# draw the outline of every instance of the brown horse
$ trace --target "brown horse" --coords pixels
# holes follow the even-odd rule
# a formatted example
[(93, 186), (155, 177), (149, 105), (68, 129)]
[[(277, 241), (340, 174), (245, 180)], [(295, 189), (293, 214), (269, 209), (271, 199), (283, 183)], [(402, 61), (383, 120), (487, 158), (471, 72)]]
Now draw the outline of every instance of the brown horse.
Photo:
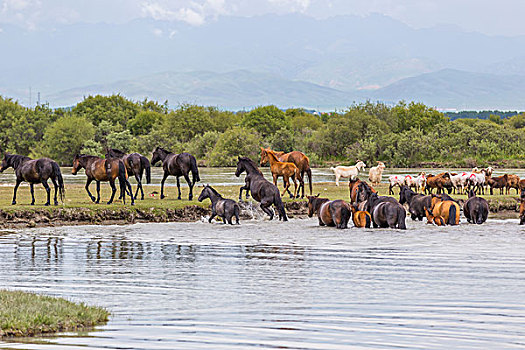
[(137, 199), (139, 190), (141, 191), (141, 200), (144, 200), (144, 193), (142, 185), (142, 176), (145, 170), (146, 176), (146, 183), (149, 184), (151, 183), (151, 166), (149, 160), (144, 156), (138, 153), (134, 153), (128, 154), (122, 151), (117, 149), (107, 148), (105, 158), (119, 158), (123, 161), (129, 176), (134, 175), (137, 182), (137, 188), (135, 193), (134, 198)]
[[(106, 204), (112, 204), (116, 192), (115, 179), (118, 178), (120, 186), (121, 195), (125, 205), (125, 194), (128, 193), (131, 197), (131, 205), (134, 205), (134, 199), (130, 183), (127, 179), (127, 173), (123, 161), (117, 158), (107, 159), (103, 159), (95, 156), (87, 155), (76, 155), (73, 161), (72, 175), (76, 175), (81, 168), (85, 168), (85, 173), (87, 177), (85, 188), (91, 200), (96, 203), (100, 203), (100, 182), (109, 182), (112, 190), (111, 198)], [(97, 198), (94, 197), (89, 190), (89, 186), (93, 180), (96, 181)]]
[(516, 193), (519, 193), (519, 184), (520, 180), (519, 176), (513, 174), (509, 174), (506, 186), (506, 194), (510, 194), (510, 189), (512, 188), (516, 189)]
[(525, 190), (522, 190), (521, 192), (521, 196), (517, 200), (519, 204), (519, 211), (520, 225), (524, 225), (525, 223)]
[(507, 186), (508, 178), (508, 174), (503, 174), (505, 175), (493, 177), (489, 176), (485, 179), (487, 184), (490, 188), (490, 194), (493, 195), (493, 189), (500, 189), (500, 195), (503, 195), (503, 191)]
[[(284, 195), (287, 191), (291, 198), (296, 198), (297, 192), (297, 184), (296, 180), (302, 181), (301, 175), (299, 170), (297, 166), (293, 163), (289, 162), (283, 162), (279, 161), (277, 157), (273, 151), (261, 147), (261, 157), (260, 164), (261, 166), (269, 162), (274, 184), (277, 186), (277, 180), (279, 176), (283, 176), (283, 181), (284, 189), (281, 196), (285, 196)], [(291, 178), (295, 186), (293, 196), (289, 190), (290, 184), (289, 179)]]
[(370, 228), (371, 226), (371, 221), (372, 221), (370, 213), (366, 211), (362, 211), (358, 210), (357, 209), (354, 205), (350, 205), (351, 210), (353, 215), (352, 214), (352, 219), (355, 227), (362, 228)]
[(434, 224), (438, 226), (444, 226), (446, 225), (445, 220), (442, 216), (433, 216), (433, 215), (425, 205), (424, 209), (427, 220), (427, 224)]
[(458, 225), (460, 218), (460, 208), (459, 204), (454, 201), (450, 200), (444, 200), (444, 198), (439, 195), (432, 195), (431, 205), (430, 210), (433, 217), (442, 217), (448, 225)]
[(358, 193), (359, 184), (363, 183), (367, 185), (370, 189), (372, 193), (377, 193), (377, 191), (365, 182), (356, 177), (351, 177), (349, 180), (349, 184), (350, 202), (353, 204), (360, 204), (356, 202), (358, 201), (357, 195)]
[(299, 190), (302, 190), (301, 198), (304, 198), (304, 178), (305, 173), (308, 175), (310, 195), (312, 195), (312, 172), (310, 167), (309, 158), (303, 153), (299, 151), (294, 151), (286, 153), (279, 151), (273, 151), (277, 157), (279, 161), (284, 162), (291, 162), (295, 164), (299, 170), (301, 175), (300, 185)]
[(441, 173), (437, 175), (427, 175), (426, 187), (425, 189), (428, 194), (432, 194), (432, 188), (436, 188), (438, 194), (441, 194), (444, 189), (448, 189), (447, 190), (450, 195), (453, 187), (450, 177), (450, 173)]
[(320, 227), (321, 226), (334, 226), (339, 229), (346, 229), (351, 216), (351, 206), (343, 200), (335, 200), (331, 201), (326, 198), (318, 198), (318, 194), (317, 196), (307, 196), (309, 205), (308, 217), (312, 217), (317, 212)]

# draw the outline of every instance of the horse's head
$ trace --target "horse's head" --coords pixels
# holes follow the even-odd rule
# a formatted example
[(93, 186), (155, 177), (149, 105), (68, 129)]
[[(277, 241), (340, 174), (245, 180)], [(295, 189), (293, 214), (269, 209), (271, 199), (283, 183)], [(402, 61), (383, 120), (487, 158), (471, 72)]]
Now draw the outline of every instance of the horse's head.
[(74, 159), (73, 162), (72, 174), (75, 175), (77, 174), (78, 170), (80, 170), (82, 168), (82, 164), (80, 162), (80, 156), (77, 154)]
[(238, 157), (237, 168), (235, 174), (236, 177), (239, 177), (245, 170), (246, 172), (246, 168), (244, 163), (244, 159), (240, 157)]
[(320, 193), (315, 196), (307, 196), (308, 202), (308, 217), (311, 217), (316, 213), (317, 209), (317, 202), (319, 198)]
[(201, 202), (205, 199), (208, 198), (209, 198), (209, 185), (206, 185), (201, 192), (201, 193), (198, 198), (198, 201)]
[(384, 163), (380, 161), (378, 161), (378, 168), (382, 170), (384, 170), (386, 167)]
[(157, 146), (154, 150), (152, 154), (151, 165), (155, 165), (157, 162), (162, 160), (162, 153), (163, 153), (161, 148)]
[(358, 161), (355, 166), (356, 166), (356, 167), (358, 171), (362, 171), (366, 168), (366, 164), (362, 161)]
[(5, 153), (4, 158), (3, 157), (0, 169), (0, 173), (2, 172), (11, 166), (9, 162), (9, 158), (10, 154), (9, 153)]
[(262, 147), (260, 147), (261, 149), (261, 153), (260, 166), (262, 166), (269, 162), (269, 159), (267, 150)]

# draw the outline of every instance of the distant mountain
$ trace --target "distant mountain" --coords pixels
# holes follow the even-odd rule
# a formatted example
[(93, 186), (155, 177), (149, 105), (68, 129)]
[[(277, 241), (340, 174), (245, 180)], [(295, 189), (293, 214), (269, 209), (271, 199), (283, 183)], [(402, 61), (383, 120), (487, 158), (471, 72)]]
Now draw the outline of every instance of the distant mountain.
[(84, 96), (99, 94), (114, 94), (119, 93), (124, 96), (136, 100), (141, 100), (147, 97), (161, 102), (168, 100), (171, 106), (183, 103), (191, 103), (215, 106), (234, 110), (254, 107), (260, 105), (274, 104), (283, 107), (291, 107), (295, 106), (319, 109), (331, 109), (335, 106), (348, 106), (358, 97), (349, 93), (307, 82), (289, 80), (269, 74), (255, 73), (244, 70), (240, 70), (224, 73), (216, 73), (203, 71), (184, 73), (167, 72), (130, 80), (125, 80), (107, 84), (102, 84), (76, 88), (49, 95), (44, 95), (43, 99), (50, 102), (54, 106), (67, 106), (75, 104), (82, 100)]
[(384, 101), (414, 100), (445, 109), (452, 108), (461, 110), (470, 109), (485, 110), (483, 109), (525, 110), (525, 76), (509, 75), (499, 75), (469, 72), (450, 69), (445, 69), (438, 71), (404, 79), (385, 87), (369, 93), (367, 97), (374, 99), (380, 99)]

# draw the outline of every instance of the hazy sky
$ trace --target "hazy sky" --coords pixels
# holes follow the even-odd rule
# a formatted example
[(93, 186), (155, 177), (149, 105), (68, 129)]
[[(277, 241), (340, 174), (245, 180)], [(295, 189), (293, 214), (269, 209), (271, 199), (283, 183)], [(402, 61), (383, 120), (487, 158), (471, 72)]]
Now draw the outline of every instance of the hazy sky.
[(32, 29), (37, 29), (58, 23), (99, 22), (120, 23), (139, 18), (151, 18), (165, 20), (182, 21), (195, 25), (202, 25), (220, 15), (251, 16), (272, 13), (282, 14), (291, 13), (300, 13), (319, 18), (343, 14), (364, 15), (372, 13), (380, 13), (392, 17), (417, 28), (441, 25), (453, 25), (468, 31), (476, 31), (493, 35), (525, 35), (525, 24), (522, 17), (525, 13), (525, 0), (519, 0), (69, 0), (0, 0), (0, 23), (12, 23)]

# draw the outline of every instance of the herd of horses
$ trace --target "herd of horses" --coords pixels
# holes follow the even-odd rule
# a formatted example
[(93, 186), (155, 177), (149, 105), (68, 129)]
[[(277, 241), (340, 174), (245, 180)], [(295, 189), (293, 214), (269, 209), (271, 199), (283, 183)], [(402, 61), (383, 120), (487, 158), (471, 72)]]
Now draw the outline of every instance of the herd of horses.
[[(332, 226), (342, 229), (347, 228), (351, 217), (355, 227), (373, 227), (406, 229), (406, 206), (412, 220), (423, 220), (436, 225), (458, 225), (461, 209), (460, 202), (450, 197), (450, 193), (468, 193), (468, 198), (463, 204), (463, 211), (468, 223), (481, 224), (487, 220), (489, 209), (488, 201), (476, 195), (485, 193), (485, 187), (489, 186), (491, 195), (494, 188), (510, 192), (510, 188), (521, 189), (520, 206), (520, 224), (525, 224), (525, 181), (512, 174), (492, 177), (492, 168), (459, 173), (445, 172), (435, 175), (421, 173), (417, 176), (407, 175), (393, 175), (389, 177), (389, 194), (394, 195), (393, 188), (399, 186), (399, 200), (391, 196), (380, 196), (372, 186), (380, 183), (385, 166), (382, 162), (370, 169), (369, 176), (372, 185), (359, 179), (358, 175), (367, 165), (360, 160), (354, 166), (329, 168), (335, 173), (337, 186), (341, 177), (348, 177), (350, 202), (312, 196), (312, 173), (308, 157), (301, 152), (284, 153), (261, 147), (260, 166), (269, 163), (273, 182), (267, 180), (254, 161), (246, 157), (238, 157), (235, 175), (238, 177), (245, 172), (245, 184), (240, 188), (239, 197), (240, 202), (244, 191), (247, 199), (250, 195), (259, 203), (262, 210), (272, 220), (274, 216), (273, 204), (280, 220), (288, 221), (282, 198), (287, 192), (291, 198), (305, 197), (304, 177), (308, 175), (310, 195), (306, 196), (308, 200), (308, 216), (317, 215), (320, 226)], [(161, 184), (160, 198), (164, 200), (164, 185), (168, 176), (176, 176), (178, 197), (181, 200), (180, 177), (184, 177), (189, 187), (189, 200), (193, 199), (193, 188), (200, 179), (196, 158), (188, 153), (176, 154), (160, 147), (155, 147), (151, 160), (138, 153), (128, 154), (116, 149), (107, 149), (105, 158), (89, 155), (76, 155), (73, 160), (73, 176), (83, 167), (87, 178), (85, 189), (90, 199), (95, 203), (100, 203), (100, 182), (109, 182), (112, 192), (108, 204), (113, 202), (117, 189), (115, 183), (118, 178), (120, 189), (120, 198), (125, 204), (126, 196), (130, 197), (132, 206), (140, 193), (142, 201), (145, 197), (141, 179), (146, 173), (146, 183), (151, 183), (151, 166), (160, 161), (164, 172)], [(58, 194), (63, 202), (65, 191), (64, 182), (58, 164), (49, 158), (37, 159), (6, 153), (2, 161), (0, 172), (10, 167), (14, 168), (16, 179), (12, 203), (16, 205), (16, 196), (19, 185), (22, 181), (29, 182), (32, 200), (31, 205), (35, 203), (34, 184), (42, 183), (47, 193), (46, 205), (50, 205), (50, 188), (47, 182), (50, 178), (55, 188), (54, 204), (58, 206)], [(212, 186), (206, 185), (197, 200), (211, 199), (212, 211), (209, 222), (217, 215), (226, 223), (233, 224), (233, 217), (239, 225), (240, 205), (232, 199), (225, 199)], [(137, 187), (134, 195), (128, 176), (135, 176)], [(89, 187), (94, 180), (96, 184), (96, 197), (90, 192)], [(283, 177), (283, 192), (278, 191), (277, 179)], [(290, 191), (291, 181), (294, 185), (294, 192)], [(437, 194), (431, 193), (435, 187)]]

